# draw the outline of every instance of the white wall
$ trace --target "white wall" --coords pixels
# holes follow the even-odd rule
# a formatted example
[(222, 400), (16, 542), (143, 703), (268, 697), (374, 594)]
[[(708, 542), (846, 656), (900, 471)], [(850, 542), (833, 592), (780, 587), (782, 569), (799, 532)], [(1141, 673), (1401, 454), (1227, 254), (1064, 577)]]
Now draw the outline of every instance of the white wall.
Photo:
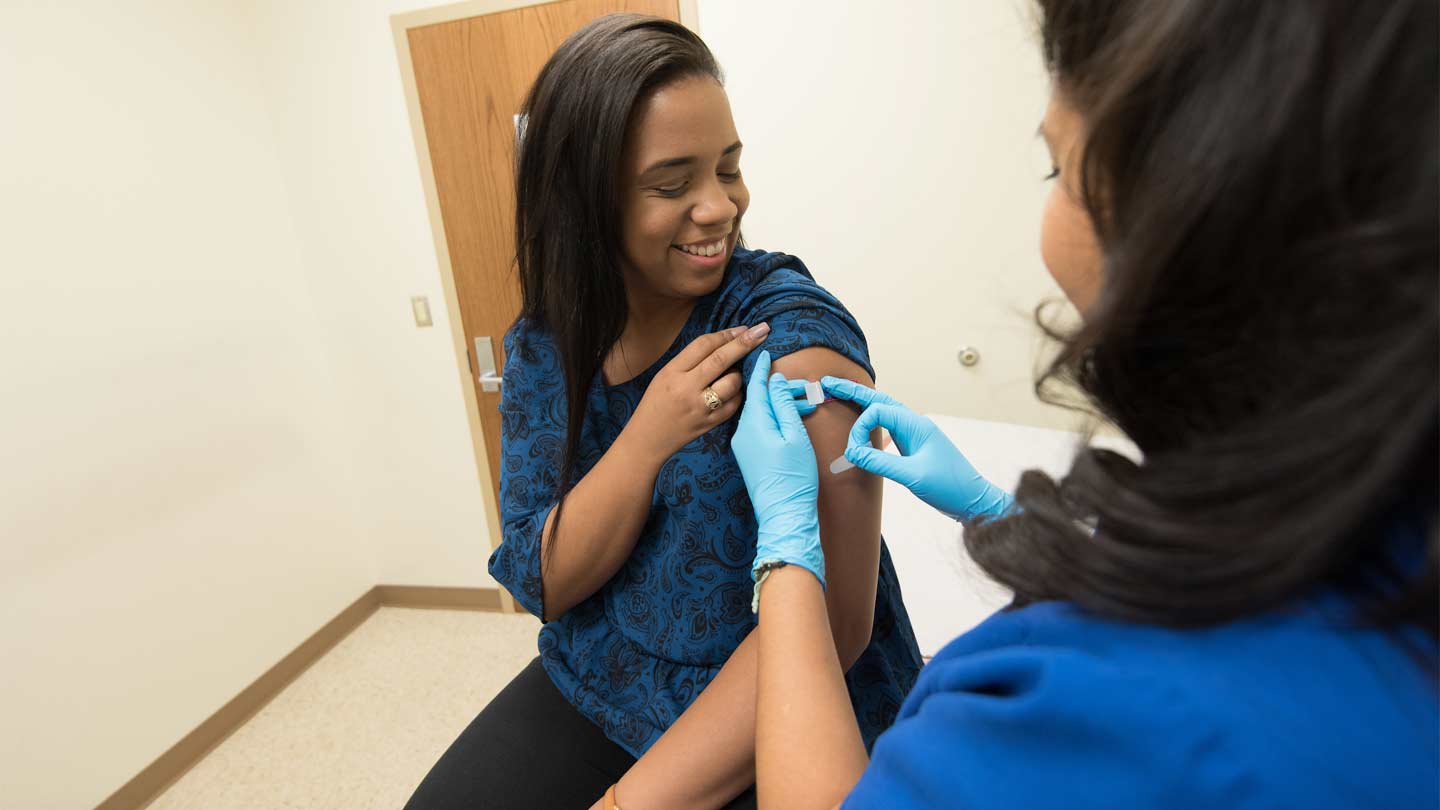
[[(409, 294), (440, 295), (402, 102), (371, 101), (375, 82), (397, 82), (385, 15), (376, 9), (337, 13), (341, 46), (285, 52), (248, 2), (9, 4), (0, 21), (0, 337), (0, 418), (0, 661), (0, 794), (6, 807), (79, 808), (102, 800), (375, 583), (484, 585), (488, 543), (457, 381), (443, 328), (417, 331), (409, 317)], [(364, 150), (368, 121), (355, 126), (349, 93), (383, 131), (387, 114), (395, 149), (378, 160)], [(281, 57), (298, 69), (263, 71)], [(370, 65), (357, 80), (354, 61)]]
[[(257, 71), (275, 121), (282, 175), (295, 211), (296, 229), (316, 300), (321, 302), (318, 325), (327, 334), (349, 418), (377, 469), (358, 486), (366, 499), (389, 507), (377, 527), (375, 543), (377, 575), (383, 583), (494, 587), (485, 567), (490, 547), (479, 476), (471, 441), (458, 369), (390, 25), (390, 15), (434, 4), (399, 0), (255, 0)], [(408, 303), (412, 295), (428, 295), (435, 327), (417, 330)]]
[[(1074, 416), (1035, 401), (1031, 385), (1040, 339), (1031, 314), (1041, 298), (1060, 295), (1039, 260), (1038, 227), (1049, 164), (1036, 133), (1049, 89), (1027, 0), (906, 0), (902, 4), (839, 0), (701, 0), (700, 32), (722, 63), (745, 154), (742, 163), (753, 198), (744, 229), (750, 245), (795, 254), (854, 312), (867, 335), (880, 387), (917, 410), (1050, 427), (1074, 426)], [(956, 361), (961, 345), (978, 347), (982, 362), (967, 369)]]

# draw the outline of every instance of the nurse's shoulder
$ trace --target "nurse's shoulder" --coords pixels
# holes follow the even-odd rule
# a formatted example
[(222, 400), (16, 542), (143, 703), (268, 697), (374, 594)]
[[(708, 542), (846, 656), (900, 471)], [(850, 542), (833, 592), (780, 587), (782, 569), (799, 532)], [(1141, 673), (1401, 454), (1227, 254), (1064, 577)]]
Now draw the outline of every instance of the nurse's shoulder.
[(942, 650), (922, 673), (895, 726), (876, 744), (872, 766), (844, 807), (1078, 808), (1399, 807), (1436, 806), (1440, 784), (1433, 640), (1359, 626), (1334, 598), (1319, 598), (1282, 612), (1206, 628), (1174, 629), (1102, 620), (1066, 603), (1044, 603), (998, 614)]

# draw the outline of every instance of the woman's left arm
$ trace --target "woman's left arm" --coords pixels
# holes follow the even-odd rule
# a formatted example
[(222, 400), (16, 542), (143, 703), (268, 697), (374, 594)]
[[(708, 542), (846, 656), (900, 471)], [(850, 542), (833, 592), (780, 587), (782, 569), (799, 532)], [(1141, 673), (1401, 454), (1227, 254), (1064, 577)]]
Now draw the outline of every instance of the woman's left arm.
[[(814, 452), (819, 473), (818, 514), (827, 585), (825, 596), (828, 618), (842, 670), (847, 672), (869, 644), (874, 618), (880, 552), (882, 479), (855, 468), (836, 474), (829, 473), (829, 464), (844, 455), (850, 432), (862, 410), (849, 402), (836, 401), (820, 406), (803, 420)], [(870, 387), (874, 382), (862, 367), (828, 348), (807, 348), (777, 359), (771, 371), (792, 380), (820, 380), (824, 375), (852, 380)]]
[[(626, 810), (657, 810), (669, 807), (720, 807), (755, 781), (758, 633), (751, 633), (730, 657), (710, 685), (623, 778), (617, 788), (617, 799)], [(839, 673), (848, 669), (868, 646), (873, 622), (879, 564), (881, 480), (856, 469), (830, 475), (828, 465), (844, 452), (850, 430), (860, 413), (853, 405), (837, 402), (816, 409), (804, 422), (821, 471), (818, 511), (828, 586), (822, 602), (826, 634), (817, 637)], [(872, 383), (866, 370), (830, 349), (808, 347), (775, 361), (773, 370), (792, 379), (817, 380), (826, 375)], [(865, 754), (843, 679), (838, 680), (838, 691), (853, 742), (863, 767)]]

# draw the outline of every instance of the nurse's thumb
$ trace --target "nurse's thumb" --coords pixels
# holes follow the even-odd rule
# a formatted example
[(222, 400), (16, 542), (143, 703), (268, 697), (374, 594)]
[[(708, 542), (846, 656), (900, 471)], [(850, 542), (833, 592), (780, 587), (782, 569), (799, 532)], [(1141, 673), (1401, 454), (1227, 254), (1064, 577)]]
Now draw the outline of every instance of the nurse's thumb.
[(889, 453), (866, 446), (849, 446), (845, 454), (846, 458), (857, 467), (866, 471), (895, 481), (909, 488), (913, 477), (909, 473), (907, 459), (901, 456)]

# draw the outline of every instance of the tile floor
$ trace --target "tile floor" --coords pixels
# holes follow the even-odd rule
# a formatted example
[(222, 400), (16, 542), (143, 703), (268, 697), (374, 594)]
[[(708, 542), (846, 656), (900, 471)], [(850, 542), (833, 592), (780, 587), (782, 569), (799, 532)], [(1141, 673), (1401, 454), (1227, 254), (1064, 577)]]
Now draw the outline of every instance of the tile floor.
[(539, 623), (531, 616), (477, 612), (381, 608), (151, 804), (153, 810), (398, 810), (446, 747), (492, 697), (535, 656)]

